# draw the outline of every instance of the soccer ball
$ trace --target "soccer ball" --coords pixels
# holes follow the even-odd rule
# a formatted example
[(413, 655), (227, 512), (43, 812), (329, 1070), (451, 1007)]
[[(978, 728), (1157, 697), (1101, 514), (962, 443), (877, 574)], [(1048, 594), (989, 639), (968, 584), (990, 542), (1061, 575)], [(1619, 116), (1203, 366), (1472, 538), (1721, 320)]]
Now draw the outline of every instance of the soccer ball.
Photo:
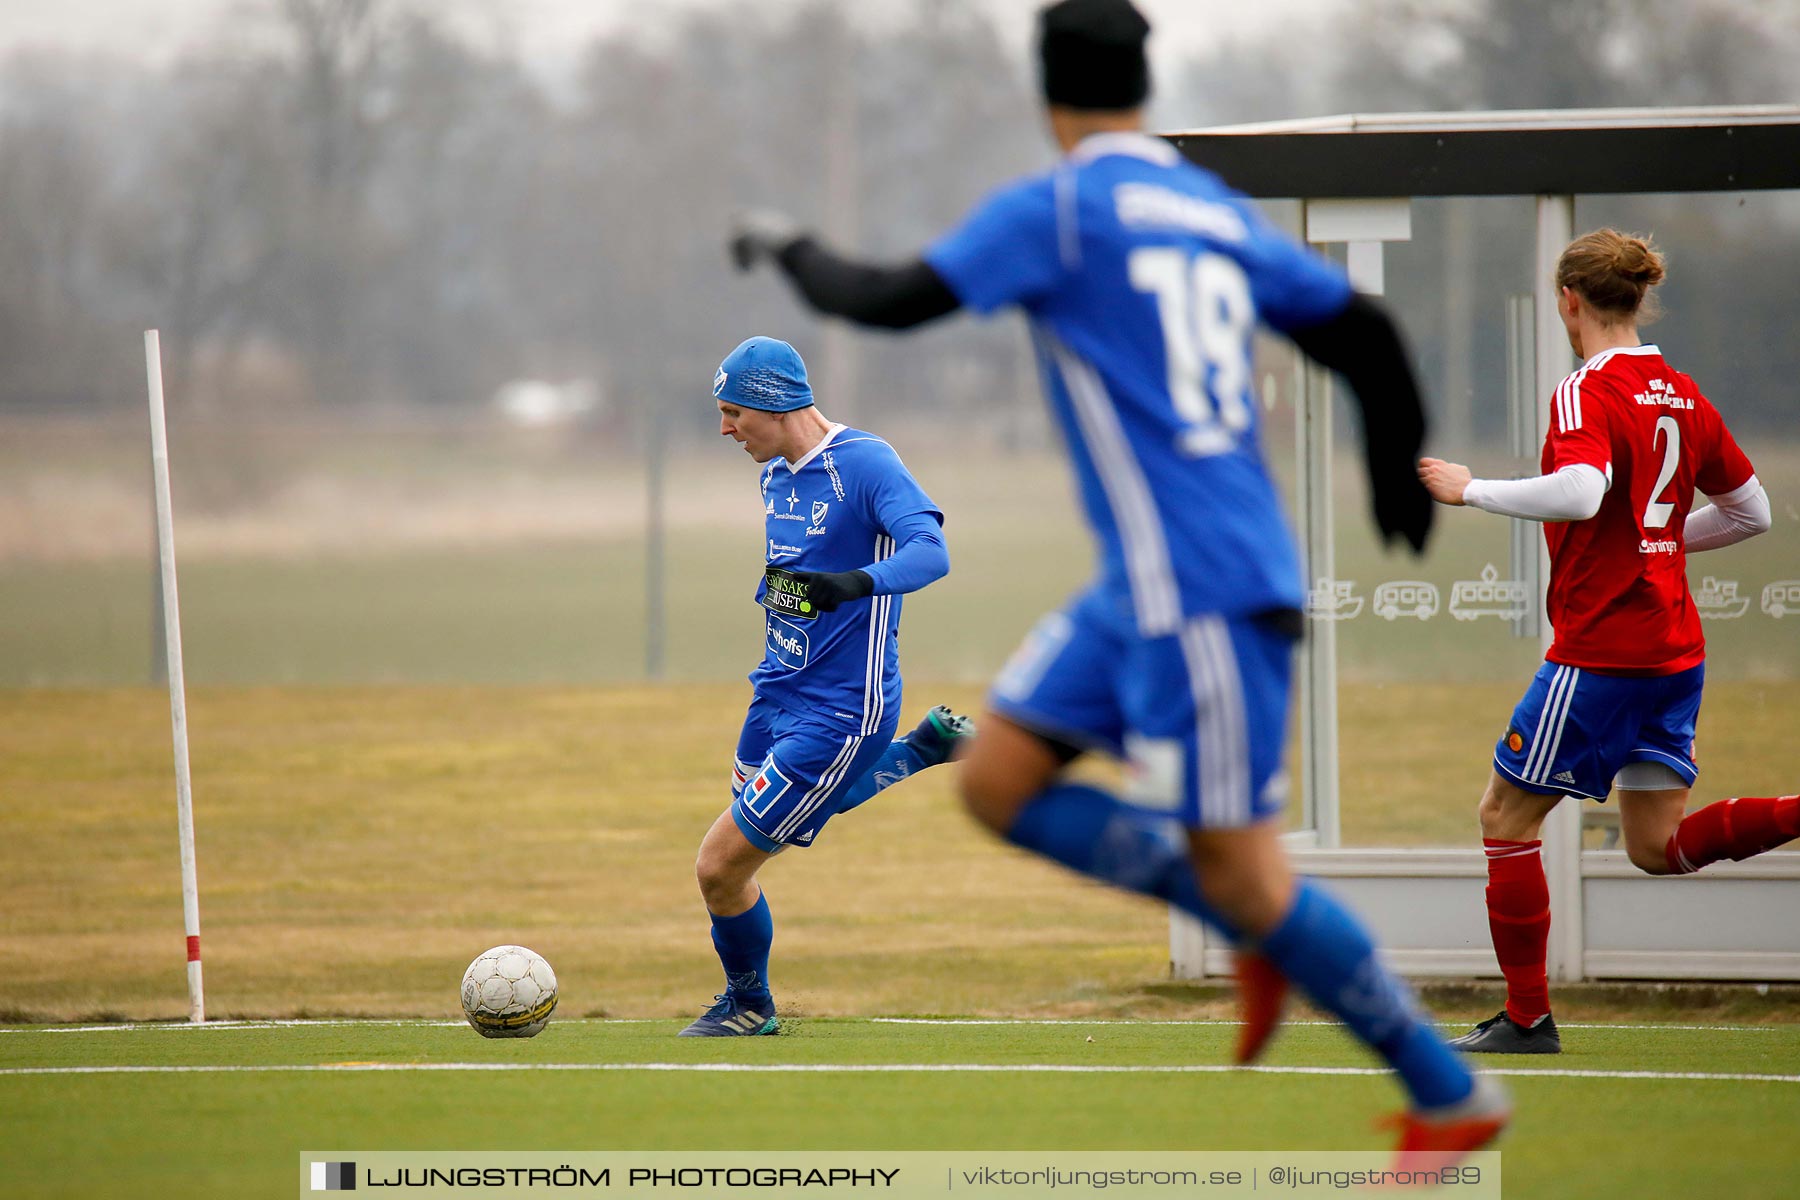
[(533, 1037), (544, 1029), (558, 1001), (557, 983), (553, 970), (544, 958), (525, 947), (503, 944), (483, 952), (469, 966), (462, 979), (460, 994), (463, 1009), (471, 1026), (484, 1037)]

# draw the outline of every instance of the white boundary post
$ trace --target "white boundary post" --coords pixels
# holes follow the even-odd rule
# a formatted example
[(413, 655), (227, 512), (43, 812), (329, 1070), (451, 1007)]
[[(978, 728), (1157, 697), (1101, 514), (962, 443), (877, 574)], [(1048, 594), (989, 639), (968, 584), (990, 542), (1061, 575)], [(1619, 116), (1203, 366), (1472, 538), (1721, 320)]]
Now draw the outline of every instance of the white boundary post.
[[(1558, 315), (1551, 281), (1562, 250), (1573, 237), (1574, 197), (1565, 195), (1539, 195), (1536, 201), (1536, 238), (1533, 271), (1533, 293), (1548, 300), (1536, 305), (1536, 398), (1530, 410), (1534, 417), (1529, 445), (1541, 446), (1547, 429), (1549, 398), (1573, 366), (1567, 335)], [(1547, 955), (1547, 976), (1556, 981), (1572, 981), (1584, 978), (1585, 920), (1581, 869), (1581, 801), (1566, 800), (1551, 811), (1543, 827), (1543, 852), (1552, 916)], [(1544, 617), (1539, 626), (1542, 647), (1547, 651), (1554, 634), (1544, 606), (1550, 574), (1547, 549), (1539, 536), (1539, 611)]]
[[(1341, 844), (1338, 726), (1338, 656), (1335, 622), (1327, 618), (1309, 621), (1308, 635), (1298, 650), (1303, 812), (1318, 848), (1333, 849)], [(1297, 409), (1299, 469), (1296, 507), (1308, 589), (1316, 588), (1321, 580), (1335, 580), (1335, 529), (1332, 472), (1333, 446), (1333, 379), (1326, 369), (1308, 361), (1303, 370), (1303, 394)], [(1303, 238), (1313, 246), (1341, 242), (1347, 245), (1347, 272), (1357, 292), (1375, 296), (1384, 293), (1383, 242), (1411, 239), (1410, 198), (1349, 199), (1308, 200), (1303, 203)]]
[[(1310, 844), (1330, 847), (1338, 844), (1338, 742), (1336, 625), (1327, 612), (1322, 619), (1308, 619), (1306, 634), (1296, 651), (1296, 692), (1301, 715), (1299, 796), (1303, 830), (1311, 835)], [(1299, 466), (1296, 476), (1295, 508), (1309, 609), (1315, 588), (1335, 579), (1334, 532), (1331, 511), (1332, 481), (1332, 383), (1327, 370), (1307, 360), (1299, 371), (1302, 386), (1296, 407), (1296, 438)]]
[(204, 1009), (196, 863), (176, 571), (172, 526), (172, 512), (159, 333), (149, 329), (144, 336), (150, 417), (155, 500), (171, 712), (178, 815), (184, 925), (186, 936), (189, 1021), (204, 1023)]

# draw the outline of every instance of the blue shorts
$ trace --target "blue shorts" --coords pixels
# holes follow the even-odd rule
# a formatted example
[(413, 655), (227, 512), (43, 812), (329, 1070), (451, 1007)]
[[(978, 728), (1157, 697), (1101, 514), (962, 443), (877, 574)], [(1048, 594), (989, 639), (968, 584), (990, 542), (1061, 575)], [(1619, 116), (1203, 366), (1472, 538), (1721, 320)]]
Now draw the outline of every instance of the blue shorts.
[(836, 813), (845, 792), (870, 769), (893, 740), (898, 718), (870, 735), (862, 735), (857, 728), (821, 721), (811, 716), (792, 714), (758, 695), (751, 702), (734, 757), (731, 814), (746, 839), (765, 852), (774, 853), (786, 845), (810, 846), (827, 821)]
[(1109, 752), (1127, 760), (1132, 774), (1122, 799), (1134, 806), (1176, 818), (1191, 828), (1229, 829), (1249, 826), (1279, 814), (1288, 791), (1283, 760), (1292, 667), (1293, 636), (1254, 618), (1226, 618), (1212, 613), (1187, 617), (1177, 634), (1149, 639), (1138, 634), (1116, 599), (1094, 588), (1040, 621), (998, 677), (988, 701), (993, 710), (1024, 729), (1073, 746)]
[(1692, 748), (1704, 681), (1704, 663), (1672, 675), (1643, 677), (1610, 675), (1546, 661), (1537, 672), (1495, 748), (1494, 770), (1522, 789), (1539, 794), (1606, 799), (1621, 768), (1632, 762), (1660, 763), (1672, 769), (1690, 787), (1698, 776)]

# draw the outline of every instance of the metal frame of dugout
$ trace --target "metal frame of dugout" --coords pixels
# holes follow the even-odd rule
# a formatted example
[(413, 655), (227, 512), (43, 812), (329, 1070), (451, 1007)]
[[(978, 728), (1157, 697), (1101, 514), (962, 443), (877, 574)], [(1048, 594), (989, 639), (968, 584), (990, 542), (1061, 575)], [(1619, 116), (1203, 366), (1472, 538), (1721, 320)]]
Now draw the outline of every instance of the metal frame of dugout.
[[(1412, 197), (1521, 196), (1535, 197), (1534, 304), (1511, 314), (1522, 352), (1513, 404), (1514, 449), (1534, 454), (1545, 433), (1547, 397), (1575, 364), (1547, 290), (1557, 257), (1573, 234), (1575, 195), (1800, 189), (1800, 106), (1732, 107), (1354, 115), (1165, 133), (1177, 149), (1254, 198), (1299, 199), (1308, 242), (1347, 244), (1347, 269), (1359, 291), (1382, 293), (1382, 242), (1409, 240)], [(1565, 802), (1546, 820), (1544, 853), (1553, 913), (1548, 962), (1551, 979), (1800, 980), (1800, 925), (1786, 917), (1800, 910), (1800, 852), (1779, 851), (1672, 879), (1644, 876), (1617, 850), (1581, 850), (1582, 805)], [(1348, 849), (1338, 844), (1337, 653), (1334, 622), (1315, 620), (1297, 666), (1302, 717), (1301, 790), (1303, 829), (1287, 837), (1301, 873), (1328, 879), (1370, 922), (1392, 966), (1409, 975), (1498, 977), (1482, 900), (1487, 870), (1481, 849)], [(1333, 579), (1331, 380), (1309, 365), (1297, 411), (1297, 520), (1308, 580)], [(1230, 949), (1185, 914), (1171, 912), (1170, 955), (1175, 978), (1229, 975)], [(1541, 614), (1549, 564), (1534, 523), (1514, 521), (1515, 577), (1534, 582)], [(1550, 643), (1548, 622), (1535, 622), (1543, 647)]]

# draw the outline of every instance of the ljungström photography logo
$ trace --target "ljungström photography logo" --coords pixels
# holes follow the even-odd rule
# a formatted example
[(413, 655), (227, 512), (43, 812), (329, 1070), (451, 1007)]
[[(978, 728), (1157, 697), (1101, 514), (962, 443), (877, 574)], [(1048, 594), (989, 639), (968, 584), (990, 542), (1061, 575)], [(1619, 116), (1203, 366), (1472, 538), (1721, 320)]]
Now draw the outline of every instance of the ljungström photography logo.
[(315, 1162), (310, 1165), (312, 1191), (356, 1190), (356, 1164), (352, 1162)]

